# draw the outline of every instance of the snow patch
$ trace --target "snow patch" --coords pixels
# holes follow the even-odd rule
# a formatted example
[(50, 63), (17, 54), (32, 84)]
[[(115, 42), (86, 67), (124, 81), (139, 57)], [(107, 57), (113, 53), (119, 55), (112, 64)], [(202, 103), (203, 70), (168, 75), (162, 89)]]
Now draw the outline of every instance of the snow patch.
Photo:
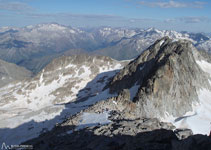
[(92, 126), (97, 125), (102, 125), (107, 124), (111, 122), (108, 118), (109, 116), (109, 111), (106, 111), (102, 113), (97, 114), (99, 113), (88, 113), (86, 112), (82, 114), (80, 122), (78, 128), (77, 126), (78, 131), (79, 129), (83, 129), (83, 128)]
[(117, 102), (113, 100), (112, 102), (116, 105), (117, 105)]
[(211, 76), (211, 63), (209, 63), (203, 60), (199, 61), (198, 60), (196, 61), (199, 66), (200, 66), (203, 71), (209, 73)]
[(162, 40), (161, 42), (160, 40), (160, 46), (162, 46), (165, 41), (166, 40)]

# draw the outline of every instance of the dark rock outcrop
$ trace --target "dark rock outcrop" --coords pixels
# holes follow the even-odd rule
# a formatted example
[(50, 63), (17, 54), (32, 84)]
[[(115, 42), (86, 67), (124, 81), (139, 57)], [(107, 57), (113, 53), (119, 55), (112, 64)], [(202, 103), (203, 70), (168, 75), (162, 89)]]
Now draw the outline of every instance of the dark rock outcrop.
[(101, 126), (88, 127), (88, 128), (77, 131), (70, 132), (70, 126), (59, 127), (48, 133), (44, 134), (38, 138), (30, 141), (23, 143), (33, 145), (35, 150), (64, 150), (68, 149), (79, 150), (142, 150), (210, 150), (211, 146), (211, 138), (206, 136), (200, 135), (194, 135), (182, 140), (179, 140), (174, 132), (170, 130), (173, 126), (168, 125), (169, 129), (162, 129), (164, 124), (165, 123), (161, 123), (156, 119), (146, 119), (129, 120), (116, 120), (109, 124)]

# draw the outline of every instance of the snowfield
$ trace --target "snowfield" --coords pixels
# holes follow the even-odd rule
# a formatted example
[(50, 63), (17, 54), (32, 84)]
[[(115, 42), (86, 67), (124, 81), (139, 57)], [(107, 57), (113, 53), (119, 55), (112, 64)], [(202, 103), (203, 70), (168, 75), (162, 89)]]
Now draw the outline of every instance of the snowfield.
[[(14, 83), (0, 89), (0, 136), (0, 143), (5, 142), (8, 144), (18, 144), (32, 138), (39, 136), (40, 134), (52, 129), (56, 124), (62, 122), (67, 117), (81, 111), (81, 110), (86, 108), (100, 100), (104, 100), (115, 95), (110, 95), (107, 90), (102, 91), (108, 80), (110, 78), (118, 72), (124, 65), (117, 61), (112, 60), (108, 61), (101, 58), (95, 58), (92, 62), (88, 61), (82, 62), (86, 65), (82, 65), (72, 62), (61, 67), (57, 65), (57, 69), (52, 70), (48, 68), (43, 71), (31, 80), (17, 83)], [(102, 114), (101, 119), (105, 119), (107, 114)], [(84, 123), (88, 122), (90, 121), (86, 119)], [(75, 60), (76, 62), (78, 58), (76, 56)], [(93, 113), (90, 117), (92, 118)]]
[(84, 128), (84, 127), (88, 127), (96, 125), (101, 124), (101, 125), (110, 123), (111, 121), (108, 119), (109, 115), (109, 111), (105, 111), (102, 113), (88, 113), (84, 112), (79, 123), (79, 126), (77, 128), (78, 130)]

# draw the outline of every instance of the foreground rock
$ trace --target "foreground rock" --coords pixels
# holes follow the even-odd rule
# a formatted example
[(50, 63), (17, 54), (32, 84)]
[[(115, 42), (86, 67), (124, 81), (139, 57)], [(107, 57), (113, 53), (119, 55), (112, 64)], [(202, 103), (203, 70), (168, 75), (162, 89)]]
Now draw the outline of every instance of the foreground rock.
[(179, 140), (175, 133), (171, 130), (174, 126), (166, 123), (160, 122), (156, 119), (152, 119), (142, 118), (143, 119), (129, 120), (113, 120), (112, 123), (100, 126), (100, 125), (90, 127), (77, 131), (76, 129), (74, 132), (75, 126), (60, 126), (55, 128), (50, 132), (44, 134), (38, 138), (24, 143), (25, 144), (29, 144), (34, 146), (34, 149), (45, 150), (66, 150), (70, 149), (77, 150), (133, 150), (141, 149), (140, 150), (192, 150), (203, 150), (201, 149), (207, 150), (211, 149), (211, 138), (201, 135), (194, 135), (182, 140)]

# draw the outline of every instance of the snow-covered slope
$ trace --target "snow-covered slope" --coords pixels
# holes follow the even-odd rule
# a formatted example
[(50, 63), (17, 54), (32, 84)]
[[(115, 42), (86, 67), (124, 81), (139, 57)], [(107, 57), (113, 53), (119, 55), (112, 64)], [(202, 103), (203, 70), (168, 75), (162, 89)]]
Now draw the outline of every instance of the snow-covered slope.
[(0, 139), (0, 143), (6, 141), (12, 144), (23, 142), (25, 140), (38, 136), (41, 132), (45, 132), (45, 130), (49, 130), (56, 125), (55, 124), (64, 120), (64, 117), (77, 112), (91, 104), (99, 100), (105, 99), (111, 95), (106, 91), (102, 91), (104, 87), (112, 76), (113, 76), (128, 62), (118, 62), (108, 57), (98, 56), (77, 55), (68, 57), (64, 56), (57, 59), (52, 62), (35, 77), (31, 80), (17, 83), (18, 84), (12, 84), (0, 89)]

